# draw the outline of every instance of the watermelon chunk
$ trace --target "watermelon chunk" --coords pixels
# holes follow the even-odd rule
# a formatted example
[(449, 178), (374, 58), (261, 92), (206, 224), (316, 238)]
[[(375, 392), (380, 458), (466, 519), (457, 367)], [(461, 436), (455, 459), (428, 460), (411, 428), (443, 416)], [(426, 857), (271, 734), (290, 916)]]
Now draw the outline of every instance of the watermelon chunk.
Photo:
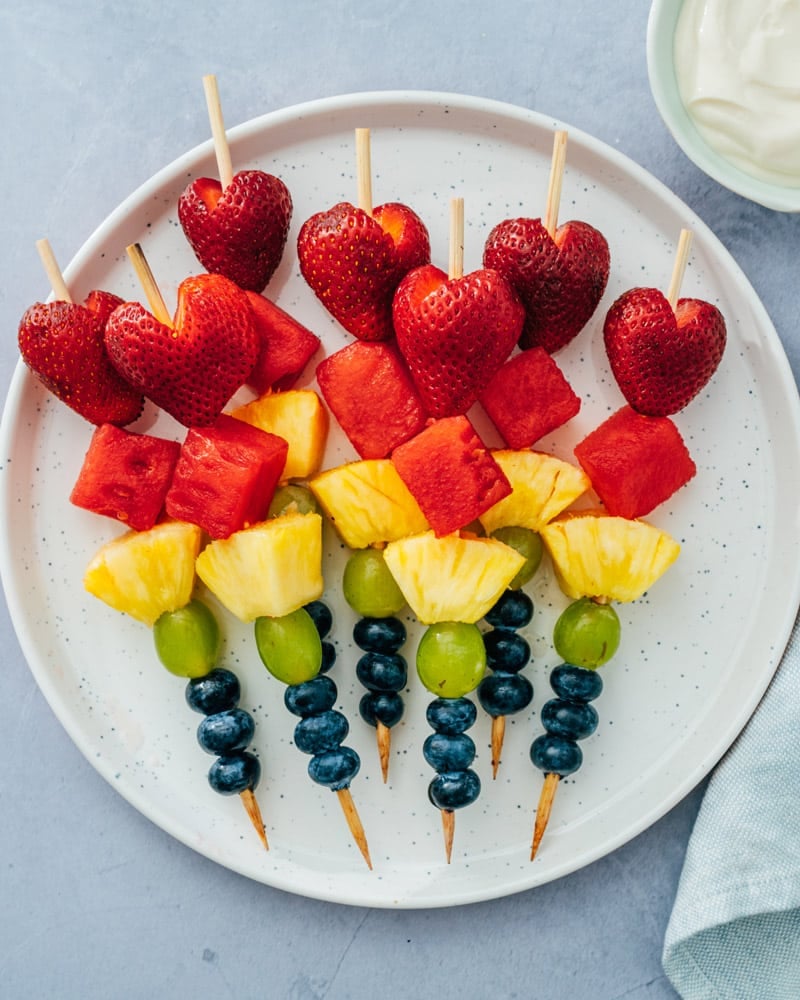
[(426, 428), (394, 450), (391, 457), (399, 475), (416, 501), (437, 536), (441, 537), (466, 526), (486, 510), (511, 492), (510, 483), (466, 416), (459, 415), (430, 422)]
[(512, 356), (499, 370), (479, 395), (480, 402), (508, 447), (518, 450), (532, 446), (543, 437), (552, 432), (576, 415), (580, 411), (581, 402), (552, 356), (543, 347), (534, 347)]
[(270, 389), (277, 391), (290, 389), (296, 384), (301, 374), (321, 343), (318, 337), (272, 301), (257, 293), (248, 290), (247, 295), (253, 310), (255, 326), (260, 343), (259, 353), (255, 366), (248, 377), (247, 384), (261, 396)]
[(162, 513), (166, 496), (180, 452), (180, 443), (150, 435), (135, 433), (107, 423), (99, 425), (93, 433), (78, 477), (69, 498), (75, 506), (120, 521), (133, 530), (144, 531), (153, 527)]
[(387, 342), (356, 341), (323, 359), (317, 367), (317, 381), (325, 401), (361, 459), (380, 459), (388, 456), (393, 449), (423, 429), (427, 415), (405, 364), (396, 348)]
[(212, 426), (190, 429), (185, 438), (166, 499), (166, 509), (170, 517), (198, 525), (213, 539), (226, 538), (234, 532), (264, 519), (285, 465), (288, 445), (285, 439), (223, 413)]
[(626, 405), (617, 411), (582, 440), (574, 449), (574, 454), (591, 481), (594, 489), (610, 514), (633, 519), (643, 517), (666, 500), (696, 475), (696, 467), (676, 425), (670, 418), (644, 416)]

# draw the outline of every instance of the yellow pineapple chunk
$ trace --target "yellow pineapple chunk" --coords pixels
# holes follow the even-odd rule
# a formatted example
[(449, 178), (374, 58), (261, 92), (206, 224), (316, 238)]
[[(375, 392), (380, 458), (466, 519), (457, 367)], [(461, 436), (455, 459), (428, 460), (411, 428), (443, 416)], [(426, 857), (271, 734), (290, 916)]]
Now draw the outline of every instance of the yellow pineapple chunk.
[(579, 467), (535, 450), (493, 450), (492, 454), (511, 484), (513, 492), (489, 508), (479, 519), (485, 531), (490, 534), (501, 527), (510, 526), (524, 527), (536, 532), (559, 514), (590, 488), (591, 484), (585, 473)]
[(463, 537), (456, 533), (437, 538), (432, 530), (421, 534), (391, 542), (384, 550), (385, 561), (411, 609), (422, 624), (450, 621), (473, 623), (481, 619), (497, 601), (524, 563), (524, 556), (495, 538)]
[(258, 427), (263, 430), (281, 437), (289, 443), (288, 452), (282, 480), (304, 479), (315, 474), (322, 464), (329, 426), (328, 412), (317, 393), (310, 389), (300, 389), (266, 394), (233, 410), (231, 416)]
[(428, 530), (429, 525), (417, 503), (400, 477), (390, 459), (372, 459), (347, 463), (320, 474), (308, 483), (320, 505), (345, 543), (351, 548), (358, 549), (398, 539)]
[(540, 530), (541, 537), (550, 554), (560, 587), (571, 598), (596, 597), (625, 602), (636, 600), (669, 568), (679, 555), (680, 546), (670, 535), (647, 522), (606, 515), (596, 510), (567, 515), (552, 522)]
[(200, 548), (202, 533), (199, 527), (182, 521), (165, 521), (146, 531), (129, 531), (105, 544), (95, 555), (87, 567), (83, 581), (86, 590), (110, 606), (151, 627), (163, 612), (178, 610), (185, 606), (191, 598), (195, 579), (195, 560)]
[(281, 617), (320, 597), (323, 591), (322, 560), (322, 517), (318, 514), (288, 513), (235, 532), (225, 539), (212, 541), (197, 558), (196, 567), (198, 576), (223, 605), (242, 621), (249, 622), (261, 616)]

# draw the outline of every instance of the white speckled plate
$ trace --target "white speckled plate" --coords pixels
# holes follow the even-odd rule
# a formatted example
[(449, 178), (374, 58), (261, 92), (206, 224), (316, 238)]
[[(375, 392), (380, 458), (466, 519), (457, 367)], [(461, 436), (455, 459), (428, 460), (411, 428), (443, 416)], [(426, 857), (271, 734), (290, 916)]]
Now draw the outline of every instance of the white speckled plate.
[[(779, 341), (760, 302), (725, 249), (689, 209), (639, 167), (592, 138), (571, 130), (560, 217), (586, 220), (605, 232), (613, 255), (609, 286), (596, 318), (557, 358), (584, 402), (579, 416), (543, 445), (568, 459), (574, 443), (623, 402), (606, 365), (601, 334), (603, 313), (618, 294), (636, 284), (667, 286), (678, 232), (686, 225), (696, 234), (683, 292), (717, 302), (728, 322), (729, 344), (720, 369), (707, 390), (676, 418), (699, 469), (694, 481), (649, 518), (683, 543), (679, 562), (637, 603), (620, 607), (624, 642), (605, 670), (598, 731), (584, 743), (585, 766), (560, 786), (546, 838), (534, 864), (528, 860), (533, 818), (542, 779), (527, 757), (555, 658), (548, 640), (555, 614), (565, 604), (545, 564), (529, 589), (538, 609), (529, 629), (535, 698), (530, 710), (509, 720), (500, 777), (491, 781), (488, 720), (482, 713), (473, 729), (483, 790), (476, 804), (457, 813), (453, 863), (445, 864), (439, 815), (426, 798), (431, 773), (421, 755), (427, 698), (411, 669), (405, 720), (393, 731), (390, 781), (381, 783), (373, 732), (358, 718), (352, 614), (339, 596), (343, 552), (330, 535), (326, 561), (327, 597), (334, 611), (339, 705), (351, 719), (350, 745), (360, 751), (363, 766), (351, 789), (368, 835), (375, 870), (369, 873), (350, 837), (335, 796), (306, 778), (307, 758), (292, 745), (293, 717), (282, 707), (283, 687), (260, 666), (249, 629), (223, 614), (227, 645), (224, 663), (237, 671), (257, 726), (255, 745), (265, 772), (258, 790), (272, 849), (264, 853), (238, 800), (216, 796), (205, 783), (209, 759), (194, 741), (198, 716), (184, 704), (183, 683), (158, 666), (149, 631), (84, 594), (80, 582), (86, 562), (118, 526), (70, 506), (67, 499), (89, 441), (90, 427), (44, 392), (20, 364), (11, 387), (2, 427), (2, 571), (8, 602), (25, 656), (57, 717), (95, 768), (140, 811), (191, 848), (253, 879), (311, 897), (393, 908), (460, 904), (519, 891), (571, 872), (611, 851), (658, 819), (711, 769), (747, 721), (780, 660), (800, 598), (800, 545), (796, 501), (800, 486), (800, 424), (796, 389)], [(371, 127), (374, 199), (410, 203), (430, 228), (434, 261), (446, 266), (449, 200), (463, 194), (466, 212), (465, 268), (479, 267), (484, 237), (503, 217), (543, 213), (555, 121), (522, 109), (467, 97), (407, 92), (340, 97), (291, 108), (230, 130), (235, 167), (256, 166), (281, 176), (292, 190), (295, 212), (289, 248), (267, 292), (336, 349), (348, 339), (305, 287), (298, 270), (293, 240), (304, 218), (343, 199), (355, 200), (354, 128)], [(167, 167), (128, 199), (91, 237), (66, 273), (76, 297), (100, 286), (127, 297), (142, 298), (123, 248), (139, 240), (170, 304), (180, 279), (199, 269), (176, 220), (176, 201), (191, 176), (216, 172), (210, 142)], [(135, 428), (181, 438), (180, 428), (150, 410)], [(336, 429), (332, 430), (326, 465), (356, 456)], [(416, 630), (412, 624), (406, 651), (412, 665)]]

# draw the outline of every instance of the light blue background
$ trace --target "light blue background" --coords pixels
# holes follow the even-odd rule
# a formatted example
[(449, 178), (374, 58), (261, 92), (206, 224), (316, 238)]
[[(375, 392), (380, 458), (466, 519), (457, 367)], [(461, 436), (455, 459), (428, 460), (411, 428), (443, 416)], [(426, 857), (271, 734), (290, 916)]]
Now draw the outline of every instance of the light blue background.
[[(46, 234), (65, 265), (105, 216), (154, 172), (209, 136), (200, 83), (203, 73), (215, 72), (224, 88), (224, 115), (229, 126), (283, 106), (324, 96), (365, 90), (418, 89), (460, 92), (525, 105), (586, 131), (631, 157), (672, 188), (721, 238), (762, 297), (798, 375), (800, 340), (796, 330), (797, 219), (760, 208), (722, 189), (687, 162), (659, 120), (648, 89), (645, 55), (646, 0), (536, 0), (472, 3), (366, 0), (210, 3), (1, 0), (0, 5), (2, 236), (0, 375), (4, 393), (17, 360), (15, 329), (25, 307), (48, 293), (33, 242)], [(450, 910), (390, 912), (309, 901), (250, 882), (183, 848), (136, 812), (105, 783), (76, 750), (41, 696), (24, 662), (4, 607), (0, 616), (0, 734), (0, 998), (260, 997), (311, 1000), (350, 998), (535, 998), (539, 1000), (664, 1000), (676, 997), (660, 966), (663, 939), (688, 838), (702, 795), (699, 788), (648, 831), (608, 857), (558, 882), (506, 899)]]

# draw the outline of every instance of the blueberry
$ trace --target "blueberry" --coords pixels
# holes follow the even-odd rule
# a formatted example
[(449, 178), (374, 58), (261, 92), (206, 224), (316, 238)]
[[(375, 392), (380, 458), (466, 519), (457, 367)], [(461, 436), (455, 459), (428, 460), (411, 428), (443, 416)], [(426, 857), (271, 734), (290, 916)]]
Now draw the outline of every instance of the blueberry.
[(582, 751), (575, 741), (556, 735), (547, 734), (537, 737), (533, 742), (530, 749), (530, 756), (533, 763), (537, 768), (546, 773), (554, 773), (564, 777), (578, 770), (582, 763), (583, 757)]
[(469, 768), (475, 757), (476, 750), (474, 741), (465, 734), (451, 734), (433, 733), (427, 737), (423, 745), (423, 754), (426, 761), (434, 770), (441, 773), (446, 772), (463, 771)]
[(328, 673), (336, 661), (337, 653), (335, 646), (327, 640), (323, 640), (321, 644), (322, 650), (322, 658), (320, 668), (320, 673)]
[(533, 613), (533, 602), (527, 594), (520, 590), (506, 590), (485, 617), (486, 621), (495, 628), (518, 629), (528, 624), (531, 620)]
[(477, 697), (485, 711), (493, 717), (510, 715), (520, 711), (529, 705), (533, 697), (533, 687), (528, 678), (521, 674), (498, 671), (483, 678), (477, 690)]
[(288, 685), (284, 692), (284, 703), (286, 707), (292, 714), (302, 717), (322, 713), (332, 708), (337, 698), (337, 688), (333, 680), (323, 675), (318, 675), (308, 681), (294, 685)]
[(294, 731), (294, 738), (295, 744), (300, 751), (309, 754), (318, 754), (330, 750), (336, 749), (346, 737), (349, 731), (349, 722), (341, 712), (334, 710), (329, 710), (317, 715), (308, 716), (300, 720), (297, 724)]
[(200, 722), (197, 731), (197, 738), (201, 747), (208, 753), (218, 754), (246, 748), (253, 738), (255, 731), (255, 724), (251, 714), (240, 708), (235, 708), (209, 715)]
[(461, 733), (468, 729), (475, 723), (477, 716), (477, 709), (473, 702), (467, 698), (461, 698), (452, 699), (437, 698), (430, 702), (426, 711), (426, 716), (428, 723), (435, 731), (448, 734), (454, 734)]
[(542, 707), (541, 716), (542, 723), (547, 732), (574, 740), (584, 739), (591, 735), (596, 730), (598, 723), (598, 714), (592, 705), (582, 702), (571, 702), (558, 697), (549, 701)]
[(241, 751), (219, 755), (208, 771), (208, 781), (213, 790), (224, 795), (238, 794), (249, 789), (255, 789), (260, 778), (261, 770), (259, 760), (253, 754)]
[(501, 670), (511, 673), (515, 673), (522, 669), (530, 660), (531, 651), (528, 642), (522, 637), (509, 629), (501, 628), (494, 628), (483, 635), (484, 645), (486, 649), (488, 667), (493, 670)]
[(365, 651), (381, 653), (395, 653), (406, 641), (406, 628), (400, 620), (394, 617), (378, 618), (363, 617), (357, 622), (353, 630), (353, 637), (356, 644)]
[(185, 697), (188, 705), (195, 711), (206, 715), (236, 707), (240, 697), (240, 684), (235, 674), (228, 670), (221, 668), (215, 668), (203, 677), (193, 679), (188, 682), (185, 691)]
[(481, 784), (478, 775), (472, 769), (437, 774), (430, 784), (428, 792), (429, 798), (433, 805), (440, 809), (450, 811), (466, 806), (474, 802), (480, 794)]
[(317, 783), (337, 791), (347, 788), (360, 769), (360, 759), (357, 753), (348, 747), (339, 747), (311, 757), (308, 766), (309, 776)]
[(378, 721), (388, 728), (392, 727), (400, 721), (404, 712), (404, 704), (401, 696), (393, 692), (367, 692), (361, 699), (359, 705), (359, 712), (363, 720), (376, 728)]
[(396, 653), (386, 653), (366, 652), (358, 661), (356, 665), (356, 674), (360, 682), (370, 691), (385, 692), (400, 692), (407, 684), (407, 663), (401, 655)]
[(331, 629), (333, 621), (331, 612), (328, 606), (322, 601), (316, 600), (305, 605), (305, 609), (311, 617), (313, 621), (321, 639), (325, 638)]
[(564, 663), (553, 669), (550, 676), (550, 684), (557, 695), (567, 700), (587, 702), (594, 700), (601, 694), (603, 687), (603, 680), (597, 671), (570, 664)]

